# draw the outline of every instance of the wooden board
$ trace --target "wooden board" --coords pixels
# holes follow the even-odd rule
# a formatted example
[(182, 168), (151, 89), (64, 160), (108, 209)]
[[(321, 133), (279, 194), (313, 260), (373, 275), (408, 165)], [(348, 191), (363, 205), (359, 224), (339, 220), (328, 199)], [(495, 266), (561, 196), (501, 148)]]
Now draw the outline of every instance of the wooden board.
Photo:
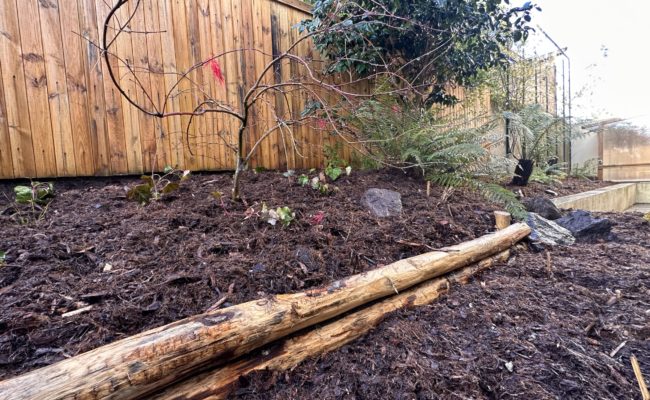
[(103, 79), (102, 60), (99, 50), (94, 44), (99, 42), (99, 33), (97, 25), (97, 15), (94, 1), (78, 0), (80, 34), (84, 39), (81, 43), (83, 49), (82, 53), (87, 92), (88, 130), (94, 159), (93, 175), (109, 175), (111, 171), (109, 141), (106, 120)]
[[(23, 177), (34, 177), (38, 174), (35, 164), (29, 115), (29, 109), (21, 49), (21, 43), (17, 10), (15, 0), (0, 7), (0, 56), (0, 69), (2, 73), (1, 82), (2, 86), (3, 102), (0, 111), (1, 122), (6, 128), (5, 136), (0, 137), (5, 146), (9, 145), (10, 151), (3, 147), (2, 159), (0, 165), (3, 169), (2, 178)], [(8, 161), (5, 157), (11, 157)]]
[(95, 158), (89, 122), (88, 97), (88, 87), (84, 60), (82, 39), (79, 35), (81, 31), (79, 13), (76, 1), (64, 1), (59, 2), (60, 11), (59, 18), (66, 15), (66, 24), (61, 26), (62, 43), (65, 65), (65, 73), (68, 96), (68, 102), (70, 110), (70, 120), (73, 133), (72, 137), (77, 175), (95, 175)]
[(38, 5), (44, 54), (44, 59), (47, 81), (47, 90), (52, 130), (57, 166), (57, 172), (59, 176), (76, 176), (75, 144), (73, 136), (67, 85), (66, 71), (59, 13), (59, 0), (50, 0), (48, 1), (38, 1)]
[[(104, 87), (104, 102), (108, 140), (108, 145), (110, 160), (110, 166), (112, 174), (125, 174), (129, 172), (129, 168), (126, 153), (126, 139), (123, 108), (121, 95), (110, 80), (106, 70), (102, 75), (102, 83)], [(102, 0), (95, 0), (98, 31), (99, 40), (101, 41), (104, 23), (109, 11), (107, 4)], [(112, 58), (111, 65), (117, 67), (118, 61), (115, 57), (108, 55)], [(103, 59), (98, 61), (107, 69)], [(115, 35), (109, 34), (109, 41)], [(116, 68), (115, 73), (119, 76)]]
[(22, 66), (24, 70), (24, 83), (26, 87), (28, 107), (18, 110), (19, 114), (28, 110), (36, 171), (37, 177), (58, 175), (57, 162), (50, 115), (48, 96), (47, 79), (40, 28), (40, 20), (37, 0), (20, 1), (21, 5), (17, 8), (19, 21), (22, 55)]
[[(0, 178), (10, 179), (14, 177), (12, 159), (11, 141), (9, 132), (9, 128), (7, 116), (4, 88), (0, 85)], [(0, 82), (3, 82), (2, 75), (2, 70), (0, 67)]]

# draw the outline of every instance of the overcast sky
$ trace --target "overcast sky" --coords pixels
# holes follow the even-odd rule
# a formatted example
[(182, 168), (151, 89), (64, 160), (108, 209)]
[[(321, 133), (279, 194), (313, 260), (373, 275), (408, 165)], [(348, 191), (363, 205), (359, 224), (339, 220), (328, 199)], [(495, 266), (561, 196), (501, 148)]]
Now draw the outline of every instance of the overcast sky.
[[(568, 47), (567, 54), (571, 57), (574, 95), (582, 90), (587, 89), (583, 94), (574, 97), (574, 116), (603, 118), (614, 116), (627, 118), (634, 117), (633, 122), (642, 125), (650, 126), (650, 63), (650, 32), (648, 28), (650, 13), (650, 0), (536, 0), (544, 11), (536, 14), (533, 22), (538, 24), (562, 47)], [(540, 54), (553, 49), (552, 45), (538, 35), (531, 42), (539, 50)]]

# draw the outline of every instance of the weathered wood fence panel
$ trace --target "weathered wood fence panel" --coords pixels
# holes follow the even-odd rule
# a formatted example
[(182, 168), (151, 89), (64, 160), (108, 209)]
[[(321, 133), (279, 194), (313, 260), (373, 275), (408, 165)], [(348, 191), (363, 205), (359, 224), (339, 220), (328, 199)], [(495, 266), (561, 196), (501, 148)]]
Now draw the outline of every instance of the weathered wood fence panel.
[[(195, 119), (186, 132), (190, 116), (180, 115), (159, 119), (140, 112), (123, 97), (110, 79), (103, 56), (95, 44), (101, 44), (105, 20), (116, 0), (0, 0), (0, 179), (131, 174), (162, 170), (167, 165), (190, 170), (229, 170), (234, 168), (234, 155), (227, 142), (232, 142), (240, 122), (223, 114), (208, 114)], [(128, 34), (120, 35), (112, 48), (111, 64), (124, 90), (140, 104), (165, 105), (165, 113), (192, 112), (206, 91), (215, 100), (240, 107), (243, 95), (272, 59), (290, 46), (299, 36), (296, 24), (309, 16), (310, 6), (299, 0), (132, 0), (115, 15), (115, 21), (127, 22)], [(321, 167), (324, 161), (323, 150), (341, 140), (312, 124), (304, 124), (293, 128), (276, 130), (258, 147), (251, 162), (252, 166), (272, 169)], [(256, 105), (244, 147), (249, 149), (271, 125), (287, 116), (298, 117), (309, 99), (305, 93), (297, 91), (284, 96), (272, 95)], [(488, 91), (469, 96), (463, 88), (453, 88), (449, 91), (463, 101), (457, 106), (440, 109), (440, 115), (465, 126), (477, 127), (495, 118)], [(275, 84), (306, 73), (306, 68), (295, 61), (284, 60), (262, 79), (265, 84)], [(224, 86), (214, 79), (209, 68), (199, 68), (190, 74), (191, 83), (178, 75), (218, 54), (225, 81)], [(319, 56), (308, 41), (303, 41), (295, 48), (294, 53), (318, 66)], [(371, 89), (367, 81), (346, 86), (346, 90), (368, 93)], [(337, 147), (342, 158), (350, 160), (354, 150), (347, 146)], [(323, 92), (322, 100), (337, 103), (337, 95)], [(546, 105), (549, 106), (548, 87), (556, 88), (553, 75), (551, 86), (546, 82)], [(114, 34), (115, 27), (109, 27), (109, 37)], [(538, 84), (535, 76), (536, 101)], [(172, 97), (164, 101), (169, 91)]]
[[(234, 164), (233, 154), (212, 133), (236, 130), (236, 121), (221, 116), (197, 119), (186, 138), (184, 130), (190, 117), (180, 116), (162, 120), (142, 114), (121, 97), (109, 78), (100, 51), (92, 44), (101, 42), (104, 20), (116, 0), (0, 0), (0, 178), (134, 174), (161, 169), (167, 165), (198, 170), (232, 169)], [(118, 13), (117, 17), (123, 22), (138, 3), (141, 7), (129, 24), (130, 31), (156, 33), (138, 36), (122, 35), (116, 42), (116, 56), (127, 61), (134, 68), (157, 73), (138, 73), (140, 82), (155, 102), (174, 86), (177, 80), (175, 74), (217, 54), (240, 48), (262, 48), (264, 53), (250, 51), (229, 54), (220, 59), (227, 87), (221, 88), (206, 68), (191, 77), (216, 98), (236, 104), (241, 98), (241, 94), (261, 72), (274, 54), (284, 50), (298, 35), (295, 24), (309, 16), (309, 6), (298, 0), (145, 0), (133, 1)], [(302, 127), (296, 131), (297, 146), (288, 146), (281, 133), (272, 134), (256, 153), (253, 165), (271, 168), (292, 167), (318, 167), (322, 162), (323, 137)], [(182, 82), (170, 102), (168, 111), (192, 111), (197, 88)], [(141, 102), (146, 102), (145, 93), (130, 79), (122, 79), (123, 88)], [(286, 61), (277, 70), (285, 80), (298, 67)], [(290, 101), (291, 112), (299, 112), (306, 99), (296, 98)], [(254, 117), (268, 120), (272, 116), (260, 106)], [(258, 140), (262, 133), (254, 127), (249, 140)], [(306, 42), (298, 50), (315, 57)]]
[(623, 181), (650, 180), (650, 133), (643, 129), (636, 127), (622, 124), (607, 127), (598, 132), (599, 152), (599, 158), (601, 162), (598, 169), (599, 178), (605, 180)]

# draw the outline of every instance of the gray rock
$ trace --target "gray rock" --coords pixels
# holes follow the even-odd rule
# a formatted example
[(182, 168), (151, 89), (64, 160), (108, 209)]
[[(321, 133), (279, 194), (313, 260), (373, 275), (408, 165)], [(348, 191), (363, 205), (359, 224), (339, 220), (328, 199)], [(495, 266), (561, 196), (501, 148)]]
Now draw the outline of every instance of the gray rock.
[(539, 244), (549, 246), (570, 245), (574, 243), (575, 239), (569, 230), (566, 229), (554, 222), (546, 219), (535, 213), (528, 213), (526, 221), (532, 230), (529, 239), (534, 244)]
[(362, 204), (377, 217), (387, 217), (399, 215), (402, 210), (401, 194), (394, 191), (383, 189), (372, 188), (365, 192), (362, 199)]
[(596, 218), (589, 212), (582, 210), (576, 210), (557, 220), (556, 222), (561, 226), (569, 230), (577, 239), (584, 240), (590, 240), (602, 238), (607, 238), (610, 234), (613, 222), (606, 218)]
[(555, 220), (563, 217), (560, 211), (550, 199), (543, 197), (534, 197), (532, 198), (527, 198), (522, 201), (527, 211), (535, 213), (541, 216), (546, 219), (551, 220)]

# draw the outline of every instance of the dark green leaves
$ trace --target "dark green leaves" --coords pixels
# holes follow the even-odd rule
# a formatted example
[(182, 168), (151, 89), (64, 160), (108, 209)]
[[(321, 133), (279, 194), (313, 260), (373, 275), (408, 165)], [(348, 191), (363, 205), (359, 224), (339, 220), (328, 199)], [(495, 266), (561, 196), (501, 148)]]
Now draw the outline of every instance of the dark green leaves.
[[(301, 29), (314, 33), (314, 44), (329, 62), (325, 69), (332, 74), (349, 71), (362, 76), (389, 70), (404, 78), (414, 86), (425, 87), (435, 84), (443, 88), (452, 83), (465, 85), (480, 72), (503, 62), (507, 58), (501, 49), (514, 42), (518, 42), (526, 39), (530, 30), (531, 12), (537, 8), (533, 2), (526, 2), (522, 7), (510, 7), (507, 1), (493, 0), (416, 0), (408, 1), (386, 0), (319, 0), (314, 3), (313, 18), (302, 23)], [(447, 99), (443, 94), (428, 98), (434, 102), (449, 104)]]

